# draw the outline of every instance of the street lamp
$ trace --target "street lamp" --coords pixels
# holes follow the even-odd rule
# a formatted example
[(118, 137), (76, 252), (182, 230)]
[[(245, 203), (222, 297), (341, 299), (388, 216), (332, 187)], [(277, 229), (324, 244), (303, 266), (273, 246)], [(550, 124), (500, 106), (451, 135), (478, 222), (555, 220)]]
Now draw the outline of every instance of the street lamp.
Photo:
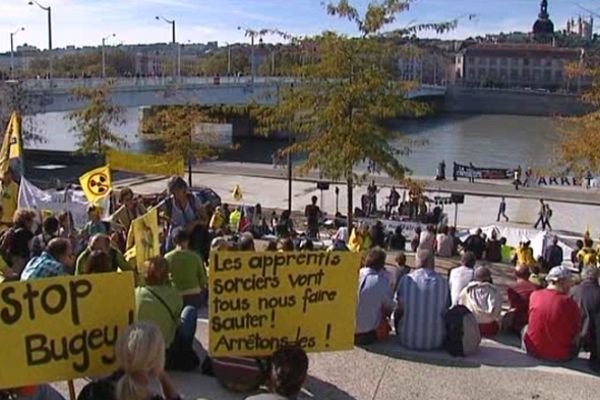
[(255, 51), (255, 37), (260, 35), (261, 34), (257, 31), (239, 26), (238, 26), (237, 30), (241, 30), (245, 31), (245, 35), (250, 37), (251, 39), (251, 81), (252, 85), (254, 84), (256, 75)]
[(225, 42), (225, 43), (227, 47), (227, 75), (230, 76), (231, 76), (231, 46), (229, 42)]
[(11, 75), (11, 79), (13, 78), (14, 72), (14, 36), (20, 32), (25, 30), (25, 27), (19, 27), (15, 32), (11, 32), (10, 35), (10, 57)]
[(101, 46), (102, 52), (102, 78), (104, 79), (106, 76), (106, 61), (105, 46), (106, 40), (107, 40), (112, 37), (114, 37), (117, 35), (114, 33), (102, 38), (102, 48)]
[(174, 60), (173, 67), (173, 73), (174, 79), (176, 76), (176, 71), (180, 69), (175, 65), (177, 64), (176, 57), (177, 57), (176, 40), (176, 23), (174, 19), (170, 20), (162, 16), (156, 16), (155, 19), (160, 21), (161, 20), (171, 25), (172, 27), (172, 37), (173, 51), (174, 49), (173, 56)]
[(35, 0), (27, 2), (30, 6), (37, 5), (41, 9), (47, 12), (48, 26), (48, 46), (50, 58), (49, 67), (50, 67), (49, 78), (52, 79), (53, 74), (53, 70), (52, 47), (52, 34), (51, 11), (51, 7), (49, 6), (47, 7), (43, 6)]

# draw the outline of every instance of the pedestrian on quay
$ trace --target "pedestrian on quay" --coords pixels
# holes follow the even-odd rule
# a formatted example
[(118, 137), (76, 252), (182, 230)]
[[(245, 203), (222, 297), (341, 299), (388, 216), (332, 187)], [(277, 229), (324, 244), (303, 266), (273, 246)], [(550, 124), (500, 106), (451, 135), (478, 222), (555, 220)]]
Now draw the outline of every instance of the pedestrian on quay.
[(503, 196), (499, 205), (498, 213), (497, 218), (497, 222), (499, 222), (501, 217), (505, 218), (505, 222), (509, 222), (509, 219), (507, 215), (506, 214), (506, 210), (507, 206), (506, 204), (505, 197)]
[(535, 224), (534, 225), (534, 229), (538, 229), (538, 227), (541, 223), (543, 230), (545, 226), (545, 221), (546, 209), (545, 204), (543, 199), (539, 199), (540, 207), (538, 213), (538, 218)]
[(521, 185), (521, 179), (520, 181), (521, 175), (521, 168), (519, 165), (514, 171), (514, 178), (513, 183), (515, 187), (515, 190), (519, 191), (519, 185)]
[(472, 162), (470, 162), (469, 167), (469, 183), (475, 183), (475, 167)]
[(550, 220), (553, 214), (553, 210), (550, 208), (549, 204), (545, 204), (544, 211), (544, 219), (542, 223), (542, 228), (544, 231), (547, 227), (548, 230), (552, 230), (552, 226), (550, 224)]

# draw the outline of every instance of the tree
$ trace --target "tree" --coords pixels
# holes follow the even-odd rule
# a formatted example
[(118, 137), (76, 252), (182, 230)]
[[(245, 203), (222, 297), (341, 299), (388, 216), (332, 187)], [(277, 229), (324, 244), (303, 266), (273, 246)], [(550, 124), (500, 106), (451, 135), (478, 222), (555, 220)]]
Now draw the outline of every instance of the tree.
[(186, 161), (188, 168), (188, 183), (192, 187), (192, 165), (195, 160), (201, 160), (216, 153), (213, 146), (214, 133), (200, 128), (201, 123), (220, 122), (206, 110), (198, 106), (187, 105), (185, 106), (161, 107), (144, 122), (144, 131), (155, 135), (155, 139), (160, 140), (164, 148), (164, 154), (174, 162), (178, 162), (182, 159)]
[(415, 85), (410, 82), (395, 80), (394, 63), (389, 60), (396, 58), (400, 47), (390, 39), (401, 38), (423, 29), (432, 29), (442, 32), (454, 27), (456, 22), (417, 25), (393, 31), (382, 33), (385, 27), (395, 21), (397, 15), (408, 9), (411, 1), (389, 0), (368, 3), (366, 12), (361, 16), (356, 8), (352, 7), (347, 0), (341, 0), (336, 3), (327, 5), (328, 14), (348, 19), (356, 25), (361, 36), (354, 37), (328, 32), (316, 37), (295, 39), (302, 43), (311, 43), (315, 50), (309, 62), (298, 68), (296, 76), (302, 77), (292, 87), (282, 88), (278, 95), (278, 104), (271, 115), (261, 122), (273, 129), (288, 130), (294, 133), (297, 142), (284, 149), (284, 154), (301, 153), (306, 157), (298, 169), (301, 174), (317, 168), (323, 176), (336, 180), (344, 180), (347, 185), (348, 209), (348, 226), (352, 225), (354, 185), (363, 181), (367, 175), (358, 173), (356, 166), (367, 161), (375, 170), (383, 171), (392, 177), (402, 180), (407, 169), (397, 160), (401, 152), (393, 146), (393, 141), (399, 134), (385, 127), (384, 120), (402, 115), (424, 113), (424, 104), (408, 101), (405, 94)]
[(91, 88), (83, 87), (76, 88), (72, 90), (72, 94), (76, 99), (88, 102), (81, 108), (71, 112), (65, 117), (74, 122), (76, 124), (70, 130), (77, 133), (79, 150), (84, 153), (88, 153), (95, 152), (100, 154), (104, 154), (110, 144), (119, 147), (127, 146), (127, 142), (116, 134), (112, 132), (112, 128), (116, 125), (123, 125), (125, 121), (122, 115), (124, 111), (122, 107), (115, 105), (110, 102), (109, 96), (112, 83), (109, 81), (100, 86)]
[(575, 80), (580, 83), (583, 78), (593, 78), (593, 83), (590, 89), (582, 95), (582, 100), (593, 107), (592, 111), (580, 116), (558, 119), (559, 142), (556, 149), (558, 157), (557, 167), (561, 170), (552, 172), (561, 173), (567, 172), (583, 177), (588, 171), (596, 174), (600, 173), (600, 67), (594, 66), (598, 64), (598, 60), (590, 59), (587, 65), (581, 63), (569, 64), (565, 65), (565, 72), (569, 82)]

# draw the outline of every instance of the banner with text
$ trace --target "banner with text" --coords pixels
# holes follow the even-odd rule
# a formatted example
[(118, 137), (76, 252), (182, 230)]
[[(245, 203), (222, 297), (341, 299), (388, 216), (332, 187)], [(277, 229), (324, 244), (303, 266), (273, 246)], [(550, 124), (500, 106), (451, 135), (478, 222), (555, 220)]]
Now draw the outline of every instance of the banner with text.
[(475, 179), (509, 179), (513, 178), (514, 171), (512, 169), (498, 168), (485, 168), (472, 166), (455, 163), (454, 164), (453, 176), (456, 177), (469, 178), (472, 174)]
[(308, 352), (348, 350), (353, 348), (358, 275), (360, 255), (347, 252), (332, 253), (320, 252), (255, 253), (220, 252), (211, 254), (210, 288), (211, 298), (209, 306), (210, 329), (209, 340), (210, 354), (214, 356), (238, 355), (243, 356), (260, 356), (271, 355), (278, 347), (288, 344), (298, 344)]
[(134, 275), (130, 272), (52, 278), (0, 284), (0, 336), (2, 343), (2, 357), (4, 365), (0, 374), (0, 389), (9, 388), (111, 373), (115, 369), (114, 346), (119, 335), (133, 320), (134, 300)]

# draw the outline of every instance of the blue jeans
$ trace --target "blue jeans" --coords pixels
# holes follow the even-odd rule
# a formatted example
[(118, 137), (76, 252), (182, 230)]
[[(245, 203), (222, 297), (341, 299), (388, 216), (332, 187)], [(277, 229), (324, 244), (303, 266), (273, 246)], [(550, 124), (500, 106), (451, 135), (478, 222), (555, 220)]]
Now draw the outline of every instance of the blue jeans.
[(180, 344), (187, 347), (192, 345), (195, 336), (197, 324), (197, 311), (195, 307), (187, 305), (183, 309), (180, 316), (180, 323), (179, 328), (175, 337), (175, 341), (181, 341), (177, 344)]

